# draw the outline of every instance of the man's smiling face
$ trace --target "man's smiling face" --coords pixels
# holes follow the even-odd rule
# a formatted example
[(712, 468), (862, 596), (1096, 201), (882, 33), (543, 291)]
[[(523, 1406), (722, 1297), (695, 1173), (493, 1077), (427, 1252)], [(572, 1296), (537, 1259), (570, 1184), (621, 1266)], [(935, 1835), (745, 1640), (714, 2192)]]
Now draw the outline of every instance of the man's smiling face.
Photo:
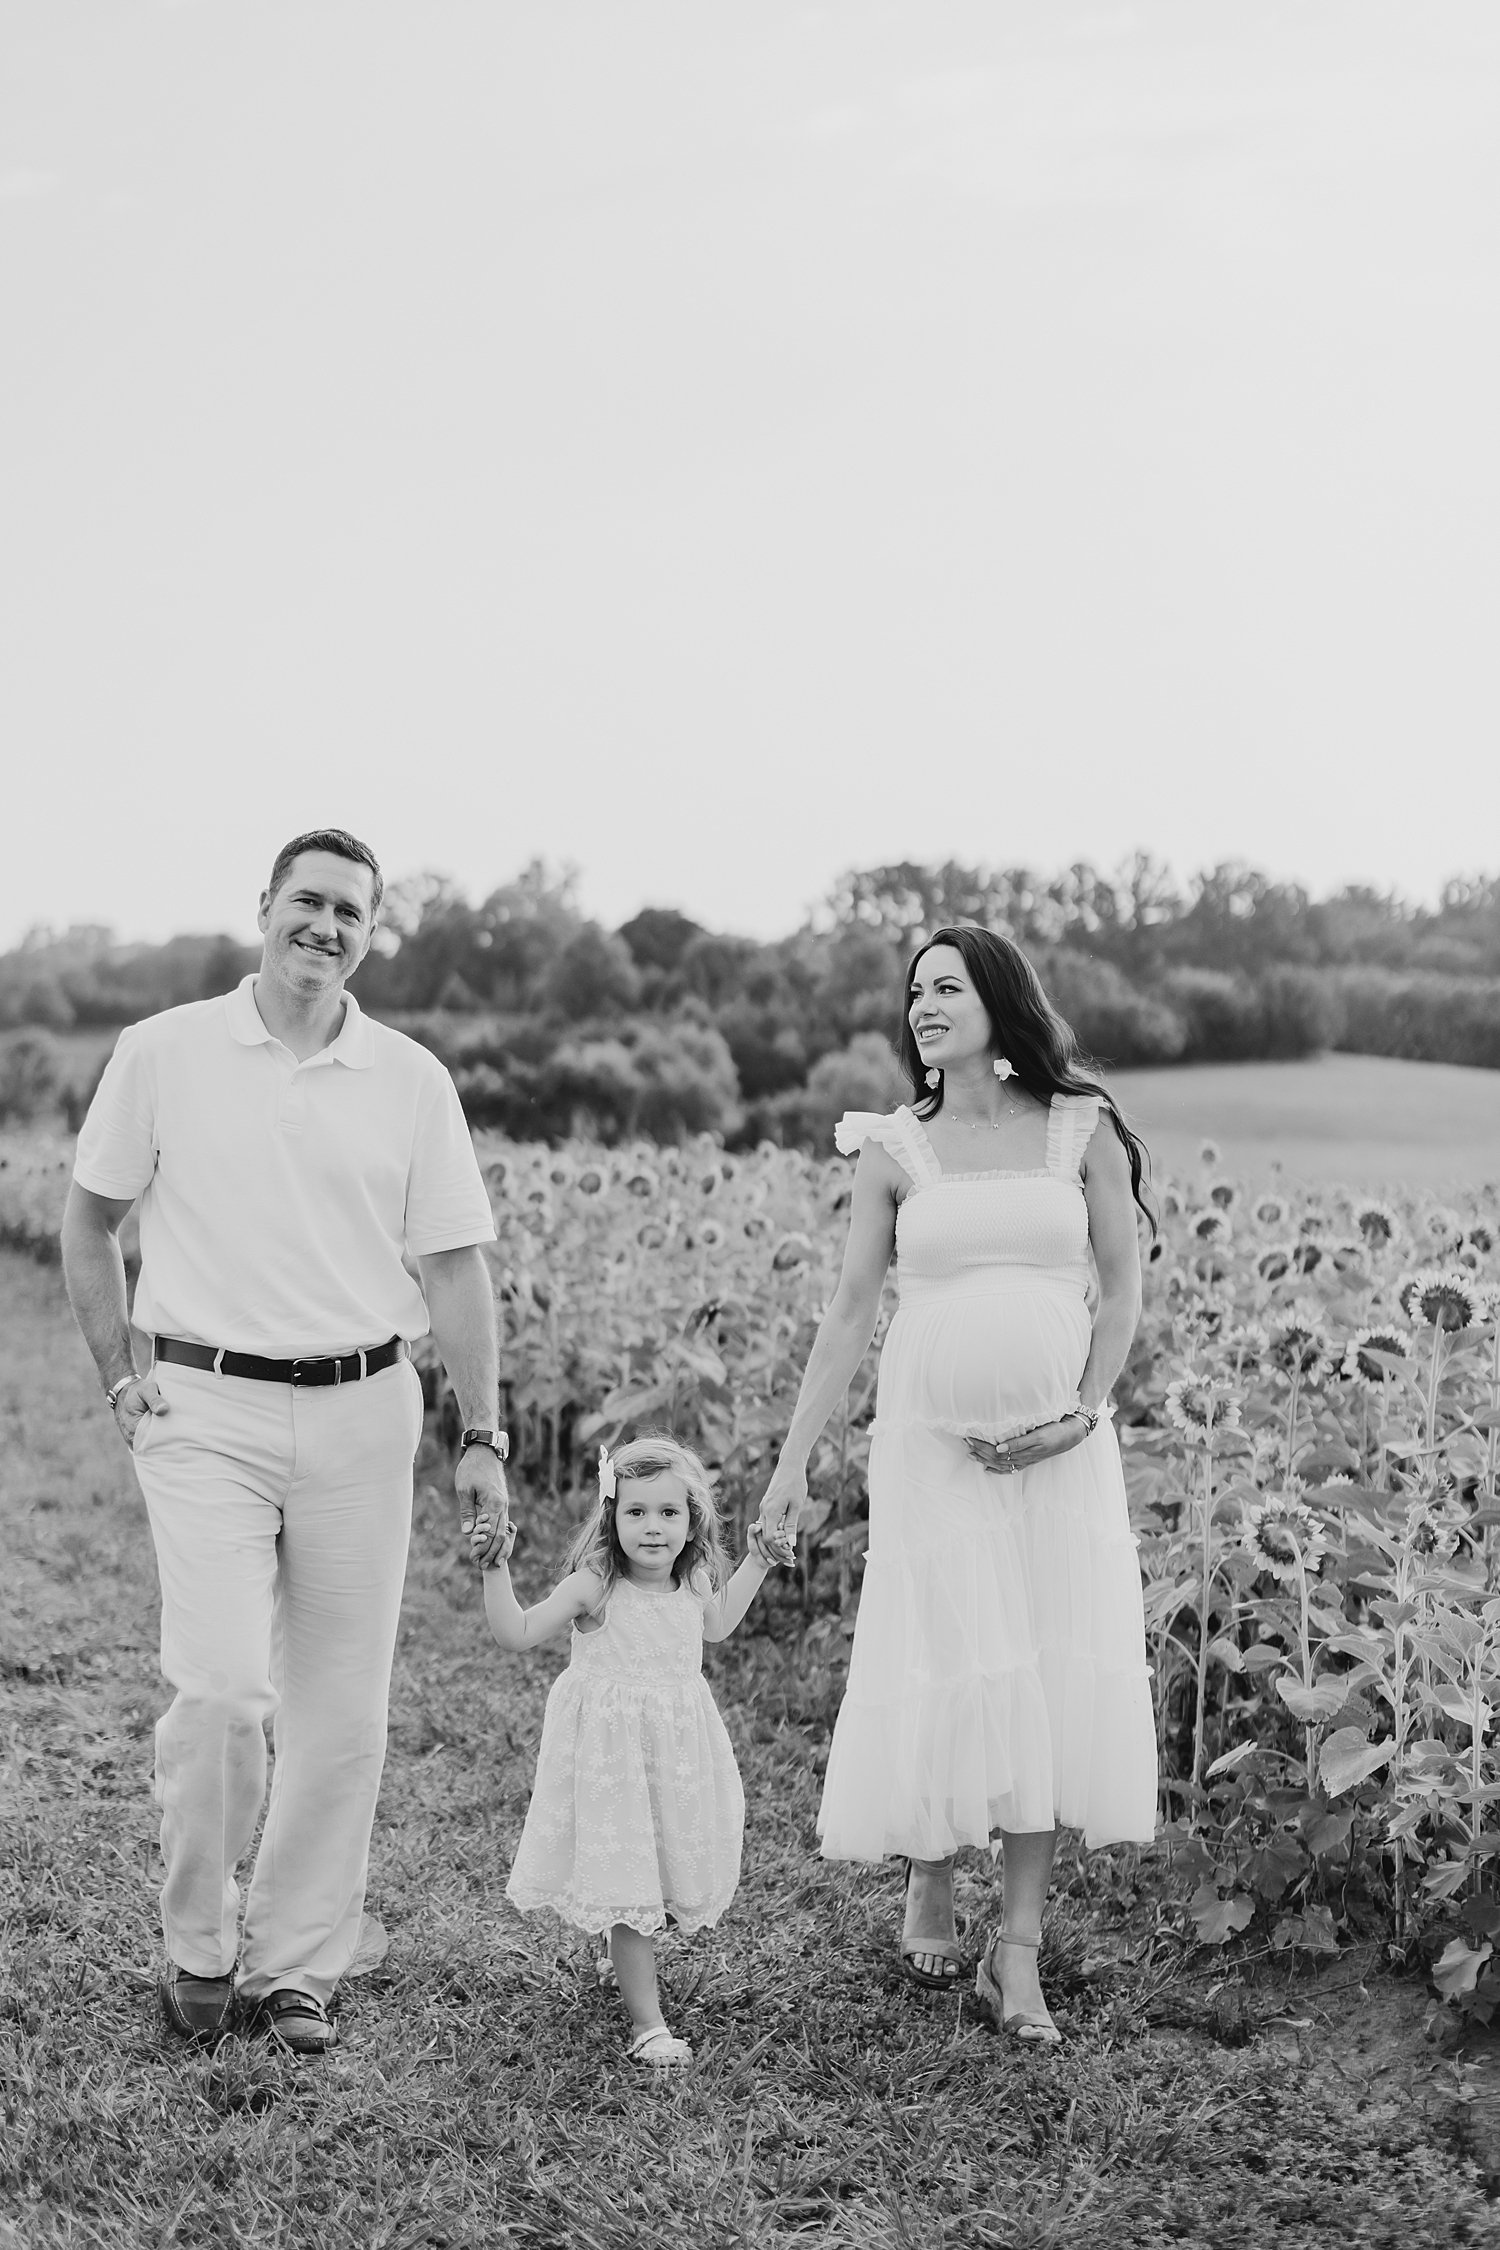
[(262, 893), (257, 921), (264, 938), (263, 970), (300, 999), (307, 1000), (340, 988), (366, 954), (374, 929), (372, 870), (364, 864), (325, 851), (308, 851), (297, 856), (275, 893)]

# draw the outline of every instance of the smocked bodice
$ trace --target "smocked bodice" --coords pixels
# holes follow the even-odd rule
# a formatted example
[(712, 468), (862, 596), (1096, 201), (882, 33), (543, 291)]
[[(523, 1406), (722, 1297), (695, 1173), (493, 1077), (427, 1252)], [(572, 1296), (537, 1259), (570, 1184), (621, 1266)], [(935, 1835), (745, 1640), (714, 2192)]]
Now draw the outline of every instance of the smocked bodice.
[(1040, 1273), (1087, 1283), (1087, 1210), (1078, 1187), (1043, 1172), (1039, 1174), (995, 1174), (951, 1177), (911, 1191), (901, 1205), (896, 1230), (898, 1276), (904, 1300), (916, 1284), (949, 1281), (998, 1268), (1029, 1279)]
[(913, 1181), (898, 1211), (896, 1230), (897, 1268), (903, 1304), (936, 1285), (1059, 1282), (1085, 1289), (1088, 1279), (1088, 1219), (1080, 1172), (1081, 1158), (1098, 1119), (1098, 1097), (1058, 1095), (1049, 1107), (1046, 1165), (1035, 1170), (943, 1173), (921, 1122), (904, 1106), (888, 1117), (849, 1112), (837, 1129), (837, 1145), (847, 1154), (874, 1137), (896, 1157)]
[(570, 1659), (572, 1669), (645, 1689), (669, 1687), (701, 1677), (704, 1616), (699, 1598), (686, 1586), (660, 1592), (643, 1589), (622, 1576), (610, 1590), (603, 1624), (596, 1631), (574, 1631)]

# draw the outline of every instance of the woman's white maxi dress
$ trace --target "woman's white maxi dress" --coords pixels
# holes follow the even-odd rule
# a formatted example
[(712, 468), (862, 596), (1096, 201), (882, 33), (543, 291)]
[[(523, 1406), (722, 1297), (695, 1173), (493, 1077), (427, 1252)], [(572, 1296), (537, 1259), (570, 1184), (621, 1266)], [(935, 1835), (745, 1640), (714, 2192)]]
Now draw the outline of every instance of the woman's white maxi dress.
[(895, 1228), (900, 1302), (882, 1351), (869, 1469), (869, 1544), (846, 1691), (833, 1736), (818, 1826), (824, 1857), (872, 1861), (897, 1853), (934, 1860), (1007, 1831), (1079, 1828), (1090, 1846), (1152, 1839), (1157, 1797), (1155, 1732), (1144, 1641), (1142, 1589), (1116, 1437), (1108, 1418), (1077, 1448), (1006, 1477), (985, 1471), (964, 1446), (966, 1433), (1004, 1440), (1075, 1406), (1090, 1343), (1088, 1223), (1079, 1165), (1101, 1111), (1095, 1097), (1054, 1097), (1042, 1170), (943, 1174), (921, 1122), (905, 1107), (888, 1116), (849, 1112), (835, 1135), (845, 1155), (875, 1138), (911, 1175)]

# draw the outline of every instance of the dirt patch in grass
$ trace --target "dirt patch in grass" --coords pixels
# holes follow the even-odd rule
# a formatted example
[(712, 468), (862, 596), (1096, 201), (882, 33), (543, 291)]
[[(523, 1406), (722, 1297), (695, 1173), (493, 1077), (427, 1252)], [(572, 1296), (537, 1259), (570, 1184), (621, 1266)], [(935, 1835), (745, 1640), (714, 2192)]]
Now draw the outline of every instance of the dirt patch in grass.
[[(911, 2250), (1243, 2244), (1386, 2246), (1495, 2242), (1500, 2076), (1488, 2051), (1444, 2055), (1423, 2036), (1424, 1996), (1383, 1971), (1372, 1948), (1306, 1973), (1282, 1961), (1230, 1965), (1186, 1947), (1170, 1874), (1154, 1854), (1064, 1852), (1043, 1965), (1068, 2042), (1050, 2055), (1000, 2042), (960, 1998), (918, 1993), (899, 1974), (897, 1874), (820, 1862), (812, 1827), (843, 1657), (837, 1629), (807, 1629), (786, 1591), (709, 1661), (746, 1780), (749, 1822), (743, 1891), (720, 1929), (665, 1951), (667, 2011), (698, 2053), (690, 2075), (658, 2085), (627, 2065), (619, 2005), (597, 1992), (587, 1943), (510, 1910), (502, 1895), (556, 1652), (511, 1660), (487, 1643), (435, 1453), (424, 1457), (369, 1901), (391, 1939), (379, 1968), (343, 1988), (339, 2050), (311, 2068), (234, 2037), (212, 2055), (184, 2053), (160, 2029), (151, 1727), (160, 1708), (154, 1575), (142, 1506), (52, 1273), (5, 1258), (0, 1525), (7, 1562), (0, 1594), (0, 1902), (0, 2246), (269, 2246), (420, 2250), (420, 2246), (809, 2244)], [(568, 1510), (536, 1499), (516, 1571), (524, 1590), (550, 1582)], [(959, 1905), (976, 1946), (997, 1908), (987, 1865), (971, 1854), (960, 1870)]]

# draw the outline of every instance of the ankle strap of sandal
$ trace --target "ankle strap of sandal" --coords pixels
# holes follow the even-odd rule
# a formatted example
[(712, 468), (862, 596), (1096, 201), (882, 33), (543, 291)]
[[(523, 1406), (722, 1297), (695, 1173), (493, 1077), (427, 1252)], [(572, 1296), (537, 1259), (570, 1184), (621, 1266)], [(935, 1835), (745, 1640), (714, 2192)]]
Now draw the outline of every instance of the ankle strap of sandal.
[(999, 1942), (1034, 1950), (1039, 1948), (1042, 1938), (1027, 1939), (1013, 1936), (1002, 1929), (996, 1933)]

